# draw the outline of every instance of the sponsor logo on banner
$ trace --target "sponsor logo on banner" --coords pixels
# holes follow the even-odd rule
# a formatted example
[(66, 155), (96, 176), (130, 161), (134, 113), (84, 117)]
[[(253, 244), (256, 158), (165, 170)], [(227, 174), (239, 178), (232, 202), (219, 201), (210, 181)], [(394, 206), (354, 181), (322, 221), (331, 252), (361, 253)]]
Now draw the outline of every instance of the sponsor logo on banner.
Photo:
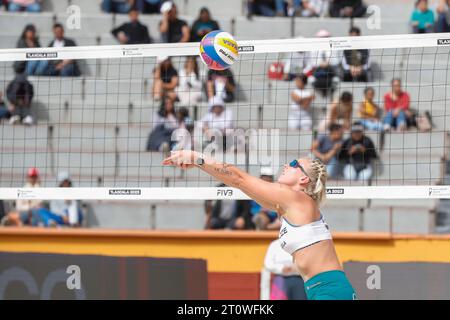
[(329, 194), (340, 194), (340, 195), (344, 194), (344, 189), (342, 188), (327, 188), (326, 191), (327, 196)]
[(450, 39), (437, 39), (437, 45), (450, 45)]
[(35, 199), (36, 197), (36, 195), (33, 190), (29, 190), (19, 189), (17, 191), (17, 199), (26, 199), (24, 200), (31, 199)]
[(450, 197), (450, 187), (444, 186), (438, 186), (434, 187), (429, 187), (428, 190), (428, 196), (433, 197)]
[(123, 48), (122, 50), (123, 56), (142, 56), (143, 54), (142, 50), (139, 48)]
[(239, 52), (254, 52), (254, 46), (239, 46), (238, 49)]
[(58, 53), (56, 52), (28, 52), (30, 53), (26, 53), (26, 58), (29, 59), (34, 59), (51, 58), (56, 58), (58, 57)]
[(217, 196), (229, 197), (233, 196), (233, 190), (231, 189), (217, 189)]
[(110, 189), (109, 191), (109, 195), (125, 196), (126, 195), (141, 195), (141, 189)]

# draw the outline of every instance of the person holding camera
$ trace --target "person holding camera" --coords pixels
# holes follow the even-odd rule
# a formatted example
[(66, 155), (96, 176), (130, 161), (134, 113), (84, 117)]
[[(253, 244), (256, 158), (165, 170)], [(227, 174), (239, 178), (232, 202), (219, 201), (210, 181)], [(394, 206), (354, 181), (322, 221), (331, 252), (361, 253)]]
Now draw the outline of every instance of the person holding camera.
[(346, 180), (368, 181), (372, 178), (373, 172), (373, 162), (378, 156), (373, 141), (368, 136), (364, 135), (364, 128), (359, 122), (355, 122), (352, 126), (351, 130), (351, 134), (349, 138), (345, 140), (339, 153), (338, 159), (343, 165), (343, 173)]

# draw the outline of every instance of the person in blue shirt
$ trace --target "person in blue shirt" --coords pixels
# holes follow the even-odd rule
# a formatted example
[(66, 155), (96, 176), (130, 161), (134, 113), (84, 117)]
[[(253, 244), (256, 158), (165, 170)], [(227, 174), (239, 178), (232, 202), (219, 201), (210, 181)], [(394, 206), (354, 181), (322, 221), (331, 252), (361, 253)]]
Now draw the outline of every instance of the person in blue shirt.
[(429, 33), (434, 31), (434, 24), (435, 20), (433, 11), (428, 8), (428, 0), (418, 0), (416, 3), (416, 7), (411, 16), (411, 23), (414, 33)]

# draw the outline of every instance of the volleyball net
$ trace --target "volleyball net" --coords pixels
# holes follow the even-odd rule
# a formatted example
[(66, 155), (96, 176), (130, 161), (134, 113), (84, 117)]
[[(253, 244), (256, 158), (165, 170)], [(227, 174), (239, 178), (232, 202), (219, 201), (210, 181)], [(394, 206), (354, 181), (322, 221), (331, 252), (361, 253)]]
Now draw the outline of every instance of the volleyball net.
[[(437, 34), (347, 37), (276, 40), (238, 41), (240, 56), (229, 72), (211, 72), (200, 62), (198, 43), (22, 49), (0, 49), (0, 90), (3, 94), (4, 116), (0, 124), (0, 198), (161, 200), (166, 199), (246, 199), (245, 195), (237, 190), (217, 186), (219, 182), (196, 169), (186, 170), (162, 166), (161, 162), (172, 150), (191, 149), (212, 155), (219, 161), (233, 164), (254, 175), (277, 175), (282, 165), (300, 157), (322, 154), (332, 174), (328, 183), (328, 198), (361, 199), (391, 198), (398, 199), (450, 198), (450, 186), (446, 185), (446, 162), (448, 150), (448, 106), (450, 34)], [(43, 69), (44, 75), (27, 76), (33, 88), (33, 98), (28, 109), (29, 91), (15, 74), (24, 69), (37, 73)], [(75, 63), (81, 76), (47, 76), (46, 71), (61, 72), (62, 62)], [(39, 170), (40, 188), (24, 188), (30, 167)], [(330, 134), (330, 124), (335, 129), (342, 128), (340, 148), (330, 152), (335, 143)], [(60, 173), (70, 174), (74, 188), (57, 188)], [(29, 114), (33, 125), (21, 124)]]

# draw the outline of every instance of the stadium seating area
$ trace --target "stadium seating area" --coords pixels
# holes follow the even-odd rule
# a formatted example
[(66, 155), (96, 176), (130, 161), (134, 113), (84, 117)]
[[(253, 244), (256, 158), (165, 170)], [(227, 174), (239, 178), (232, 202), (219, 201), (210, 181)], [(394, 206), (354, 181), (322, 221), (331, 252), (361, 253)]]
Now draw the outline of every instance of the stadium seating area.
[[(64, 78), (30, 77), (36, 94), (33, 108), (37, 124), (30, 127), (12, 126), (5, 122), (0, 123), (0, 187), (18, 187), (23, 185), (26, 175), (24, 168), (33, 167), (41, 168), (43, 186), (56, 186), (56, 173), (69, 167), (76, 186), (134, 186), (151, 187), (172, 186), (183, 187), (216, 185), (207, 175), (158, 166), (165, 154), (157, 152), (144, 152), (156, 106), (151, 95), (152, 70), (156, 62), (137, 58), (132, 63), (107, 60), (82, 62), (83, 75), (78, 78)], [(349, 90), (355, 94), (354, 101), (361, 102), (363, 89), (369, 85), (376, 89), (376, 102), (388, 91), (392, 77), (401, 77), (411, 97), (412, 106), (420, 112), (430, 111), (435, 126), (431, 132), (418, 133), (415, 129), (406, 133), (388, 133), (383, 138), (376, 132), (367, 133), (378, 146), (381, 161), (377, 167), (373, 185), (423, 185), (443, 183), (449, 142), (446, 124), (450, 119), (446, 111), (448, 83), (448, 59), (439, 59), (439, 52), (432, 50), (390, 52), (386, 50), (372, 52), (372, 64), (374, 79), (368, 83), (339, 83), (338, 92)], [(190, 23), (197, 17), (199, 8), (206, 5), (222, 28), (231, 32), (237, 40), (287, 38), (300, 36), (311, 37), (319, 30), (324, 28), (332, 31), (332, 36), (346, 36), (351, 23), (349, 19), (256, 17), (249, 21), (245, 16), (245, 3), (241, 0), (218, 1), (214, 0), (177, 0), (181, 17)], [(37, 14), (0, 12), (0, 48), (15, 48), (19, 34), (27, 23), (32, 23), (38, 28), (42, 46), (52, 39), (51, 30), (53, 23), (67, 19), (66, 5), (78, 5), (82, 8), (81, 29), (66, 30), (67, 36), (76, 40), (78, 45), (107, 45), (118, 44), (109, 31), (127, 20), (127, 16), (101, 13), (99, 0), (44, 0), (43, 12)], [(269, 54), (249, 62), (244, 59), (233, 67), (238, 85), (238, 101), (226, 105), (234, 112), (237, 128), (285, 128), (293, 82), (267, 81), (266, 74), (269, 64), (281, 57)], [(361, 231), (427, 232), (433, 231), (435, 201), (355, 201), (329, 200), (323, 210), (334, 230)], [(86, 225), (92, 227), (186, 229), (202, 229), (204, 224), (204, 207), (201, 201), (179, 202), (124, 202), (88, 201)], [(409, 33), (408, 19), (413, 5), (403, 0), (371, 0), (366, 3), (379, 5), (382, 14), (381, 29), (370, 29), (365, 18), (354, 18), (352, 24), (361, 28), (363, 35)], [(295, 157), (308, 154), (314, 137), (312, 132), (280, 130), (280, 162), (284, 163)], [(14, 77), (10, 63), (0, 62), (0, 91), (4, 92), (8, 82)], [(141, 15), (140, 20), (148, 26), (151, 36), (158, 40), (159, 15)], [(319, 96), (313, 103), (313, 117), (316, 123), (323, 118), (328, 101)], [(195, 107), (199, 117), (207, 111), (206, 101)], [(360, 182), (331, 181), (330, 185), (359, 185)], [(249, 172), (259, 175), (260, 166), (249, 166)], [(174, 65), (181, 67), (182, 60), (174, 59)]]

